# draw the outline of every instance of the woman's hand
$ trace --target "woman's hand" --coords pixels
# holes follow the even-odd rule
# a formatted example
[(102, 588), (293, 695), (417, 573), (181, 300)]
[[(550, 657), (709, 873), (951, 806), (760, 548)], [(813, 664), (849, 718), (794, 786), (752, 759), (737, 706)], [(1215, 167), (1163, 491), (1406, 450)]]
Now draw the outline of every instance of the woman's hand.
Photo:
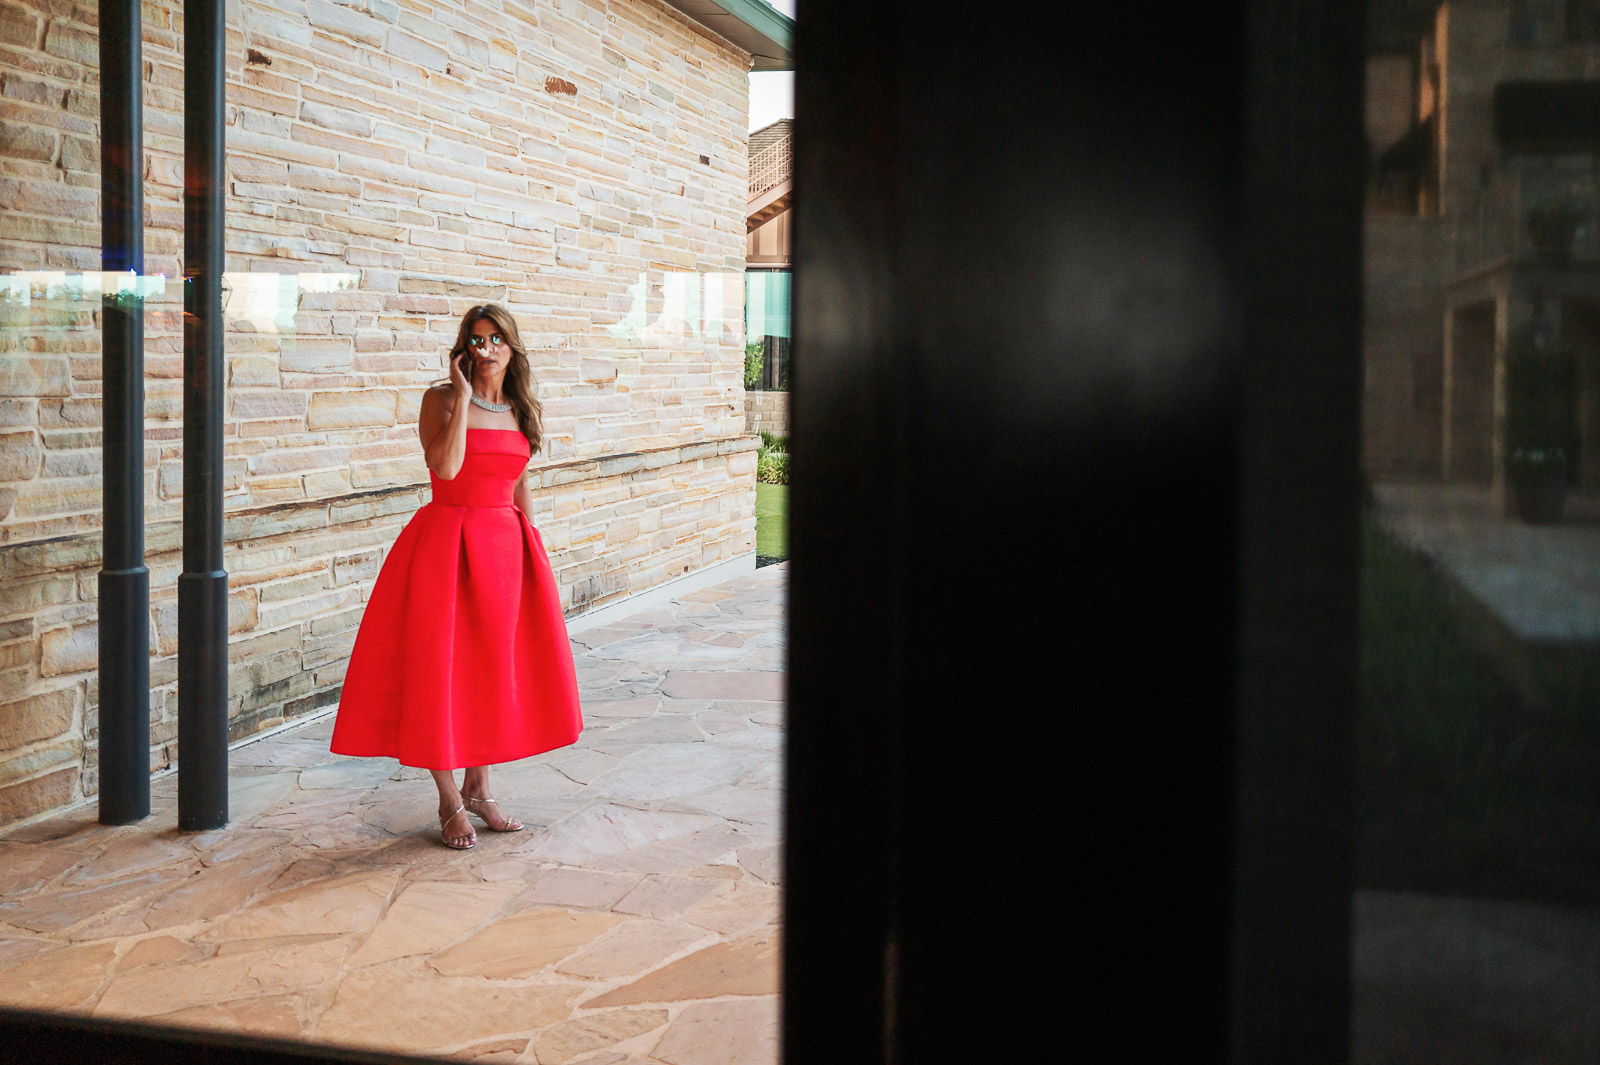
[(471, 392), (471, 383), (466, 369), (470, 364), (471, 354), (467, 350), (450, 359), (450, 380), (458, 401), (466, 401)]

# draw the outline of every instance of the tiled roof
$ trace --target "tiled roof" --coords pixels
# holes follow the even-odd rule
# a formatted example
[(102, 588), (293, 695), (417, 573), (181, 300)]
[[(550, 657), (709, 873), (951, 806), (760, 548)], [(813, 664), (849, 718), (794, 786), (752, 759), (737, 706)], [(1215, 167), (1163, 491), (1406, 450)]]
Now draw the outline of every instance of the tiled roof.
[(785, 118), (776, 121), (749, 134), (748, 156), (753, 157), (779, 140), (791, 135), (793, 120)]

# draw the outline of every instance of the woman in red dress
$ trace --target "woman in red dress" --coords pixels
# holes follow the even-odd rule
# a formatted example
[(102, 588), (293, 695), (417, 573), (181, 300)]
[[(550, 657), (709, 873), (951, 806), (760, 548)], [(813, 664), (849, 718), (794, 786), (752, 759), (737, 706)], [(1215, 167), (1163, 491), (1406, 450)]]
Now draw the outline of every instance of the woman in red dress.
[[(523, 474), (542, 441), (541, 406), (535, 396), (529, 361), (512, 316), (495, 303), (468, 310), (448, 359), (450, 382), (430, 389), (423, 397), (418, 427), (432, 484), (432, 500), (412, 517), (386, 558), (367, 605), (350, 660), (331, 743), (334, 754), (396, 757), (402, 764), (430, 769), (439, 790), (442, 839), (451, 848), (468, 849), (477, 841), (468, 811), (494, 831), (516, 831), (524, 826), (501, 813), (489, 790), (488, 765), (527, 757), (575, 742), (582, 725), (574, 667), (557, 588), (541, 538), (530, 522), (531, 494)], [(453, 770), (464, 767), (464, 778), (458, 788)]]

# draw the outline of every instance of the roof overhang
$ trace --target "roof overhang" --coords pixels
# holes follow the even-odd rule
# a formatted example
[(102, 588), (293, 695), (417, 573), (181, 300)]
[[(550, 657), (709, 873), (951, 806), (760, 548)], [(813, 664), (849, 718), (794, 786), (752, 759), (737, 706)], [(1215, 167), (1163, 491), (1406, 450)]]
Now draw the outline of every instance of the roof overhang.
[(759, 0), (664, 0), (668, 5), (752, 55), (752, 71), (793, 71), (792, 49), (794, 21)]

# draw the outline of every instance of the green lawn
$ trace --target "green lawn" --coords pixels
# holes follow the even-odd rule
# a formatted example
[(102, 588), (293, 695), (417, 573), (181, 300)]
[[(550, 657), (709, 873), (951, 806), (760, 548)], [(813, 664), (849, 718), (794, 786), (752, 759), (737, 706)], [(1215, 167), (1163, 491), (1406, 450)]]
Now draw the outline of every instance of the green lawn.
[(1600, 682), (1582, 671), (1550, 678), (1550, 707), (1532, 713), (1488, 656), (1467, 640), (1457, 621), (1461, 593), (1438, 567), (1396, 541), (1369, 516), (1363, 529), (1357, 873), (1358, 886), (1443, 894), (1551, 898), (1590, 902), (1600, 897), (1600, 811), (1600, 719), (1593, 711)]
[(756, 486), (757, 554), (761, 556), (787, 558), (787, 486), (762, 483), (758, 482)]

